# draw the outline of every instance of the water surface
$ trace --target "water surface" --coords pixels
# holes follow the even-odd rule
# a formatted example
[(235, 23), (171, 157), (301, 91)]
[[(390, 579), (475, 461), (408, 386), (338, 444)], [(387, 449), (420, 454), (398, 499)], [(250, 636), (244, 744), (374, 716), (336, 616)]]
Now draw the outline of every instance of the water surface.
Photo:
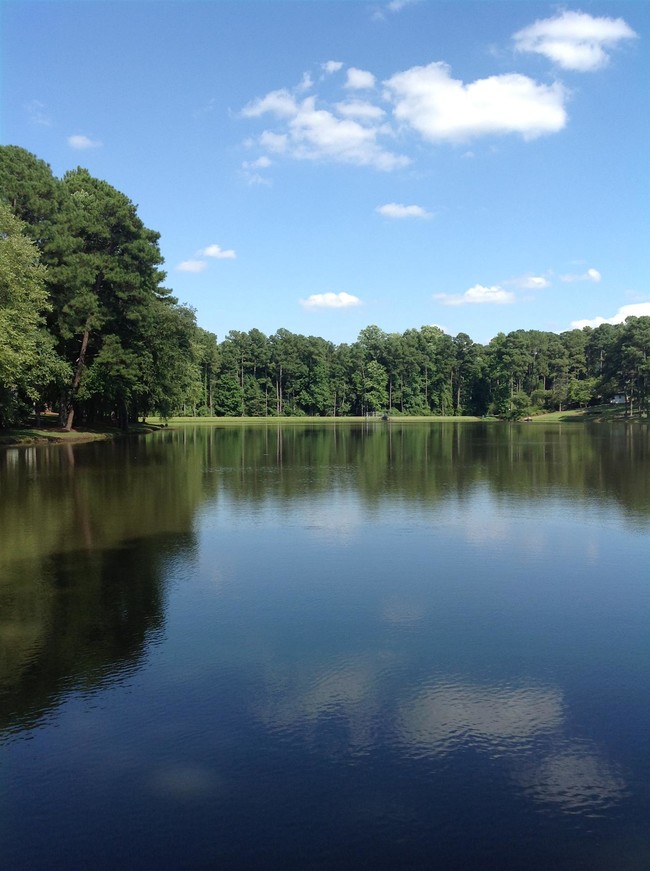
[(4, 450), (0, 458), (0, 854), (11, 869), (217, 868), (647, 869), (650, 865), (650, 721), (649, 440), (647, 428), (392, 422), (388, 425), (190, 428), (115, 443)]

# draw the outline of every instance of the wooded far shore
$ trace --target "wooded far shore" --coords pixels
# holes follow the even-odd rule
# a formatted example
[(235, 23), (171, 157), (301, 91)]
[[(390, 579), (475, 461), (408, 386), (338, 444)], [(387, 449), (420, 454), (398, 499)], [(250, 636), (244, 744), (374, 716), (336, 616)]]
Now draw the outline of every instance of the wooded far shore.
[(38, 422), (45, 412), (56, 412), (61, 431), (102, 432), (116, 426), (127, 431), (144, 419), (196, 418), (319, 419), (364, 418), (369, 415), (435, 418), (492, 418), (518, 420), (547, 413), (614, 406), (614, 413), (647, 419), (650, 396), (650, 317), (629, 317), (625, 321), (558, 333), (523, 329), (498, 334), (484, 346), (462, 332), (453, 337), (432, 324), (393, 333), (371, 324), (360, 331), (356, 342), (338, 345), (317, 336), (304, 336), (281, 328), (269, 337), (257, 329), (229, 331), (223, 340), (198, 325), (195, 310), (179, 303), (165, 283), (158, 233), (145, 227), (128, 197), (80, 167), (57, 180), (47, 164), (18, 146), (0, 146), (0, 432)]

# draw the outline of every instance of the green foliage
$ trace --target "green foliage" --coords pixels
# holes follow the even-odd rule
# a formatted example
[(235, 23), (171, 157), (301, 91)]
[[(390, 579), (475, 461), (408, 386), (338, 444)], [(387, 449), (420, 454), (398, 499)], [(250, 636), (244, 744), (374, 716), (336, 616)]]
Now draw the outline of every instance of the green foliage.
[(391, 415), (494, 415), (515, 420), (533, 411), (581, 407), (625, 393), (628, 413), (648, 413), (650, 366), (650, 318), (629, 318), (626, 323), (557, 334), (533, 330), (497, 334), (487, 346), (478, 345), (464, 332), (452, 337), (432, 325), (391, 334), (374, 325), (362, 329), (356, 342), (337, 346), (319, 337), (298, 335), (281, 328), (268, 337), (258, 330), (229, 332), (220, 345), (215, 335), (197, 326), (195, 311), (176, 302), (164, 283), (157, 233), (145, 227), (128, 197), (79, 168), (56, 180), (47, 164), (16, 146), (1, 146), (0, 159), (0, 425), (16, 421), (30, 409), (50, 403), (70, 428), (76, 413), (87, 421), (117, 417), (123, 425), (145, 414), (264, 416), (344, 416), (387, 410)]
[(0, 427), (18, 422), (46, 388), (67, 374), (66, 368), (55, 354), (52, 340), (45, 330), (45, 312), (51, 307), (45, 283), (46, 271), (42, 264), (35, 244), (24, 235), (25, 224), (13, 215), (7, 205), (0, 203)]
[(531, 413), (531, 398), (523, 391), (518, 391), (511, 396), (509, 413), (507, 415), (508, 419), (513, 420), (519, 420)]

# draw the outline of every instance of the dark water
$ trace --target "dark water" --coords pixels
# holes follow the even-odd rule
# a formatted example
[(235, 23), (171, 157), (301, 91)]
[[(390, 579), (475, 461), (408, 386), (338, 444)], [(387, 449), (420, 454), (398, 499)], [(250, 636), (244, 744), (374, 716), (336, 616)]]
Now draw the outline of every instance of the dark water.
[(111, 444), (8, 450), (0, 453), (0, 860), (7, 869), (461, 869), (650, 869), (650, 439), (647, 427), (414, 424), (352, 427), (189, 429)]

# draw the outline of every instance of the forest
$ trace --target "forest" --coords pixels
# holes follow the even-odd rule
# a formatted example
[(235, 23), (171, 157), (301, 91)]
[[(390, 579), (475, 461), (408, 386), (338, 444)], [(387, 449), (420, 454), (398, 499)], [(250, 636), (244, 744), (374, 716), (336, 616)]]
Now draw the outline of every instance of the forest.
[(196, 311), (180, 303), (166, 285), (158, 233), (145, 227), (128, 197), (80, 167), (56, 179), (47, 163), (18, 146), (0, 146), (0, 427), (6, 428), (49, 411), (57, 412), (62, 428), (111, 421), (123, 427), (148, 416), (354, 416), (372, 414), (443, 416), (474, 415), (516, 419), (544, 411), (583, 407), (624, 399), (627, 415), (647, 415), (650, 368), (650, 316), (559, 333), (523, 329), (496, 335), (486, 346), (475, 342), (464, 332), (453, 337), (432, 325), (389, 334), (375, 325), (363, 328), (354, 344), (335, 344), (319, 337), (296, 334), (282, 328), (269, 336), (254, 328), (246, 332), (232, 330), (222, 339), (198, 326)]

